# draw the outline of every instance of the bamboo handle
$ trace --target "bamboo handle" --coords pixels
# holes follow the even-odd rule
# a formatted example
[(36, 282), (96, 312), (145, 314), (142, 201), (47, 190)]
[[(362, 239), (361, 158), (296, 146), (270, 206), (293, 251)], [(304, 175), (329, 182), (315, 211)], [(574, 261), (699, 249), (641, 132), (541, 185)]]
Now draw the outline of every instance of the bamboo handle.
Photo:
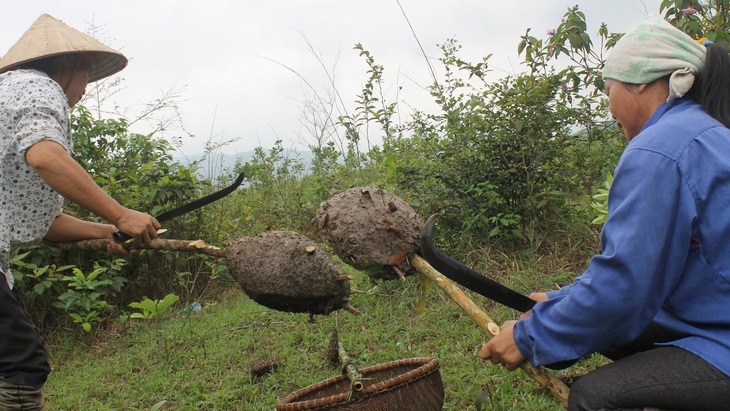
[[(127, 242), (120, 244), (126, 249), (150, 249), (178, 251), (202, 253), (218, 257), (225, 257), (225, 250), (208, 244), (201, 240), (186, 240), (164, 239), (156, 238), (147, 243), (133, 244)], [(63, 250), (106, 250), (107, 246), (113, 240), (105, 239), (91, 239), (72, 242), (53, 242), (47, 241), (48, 244)]]
[[(457, 284), (445, 277), (419, 256), (416, 255), (411, 258), (411, 265), (416, 268), (419, 272), (429, 278), (448, 294), (481, 328), (492, 336), (499, 334), (499, 326), (493, 322), (491, 318), (470, 299)], [(561, 404), (567, 408), (568, 400), (569, 388), (560, 380), (543, 367), (537, 367), (528, 361), (524, 361), (519, 367), (542, 386), (549, 390), (551, 393)]]

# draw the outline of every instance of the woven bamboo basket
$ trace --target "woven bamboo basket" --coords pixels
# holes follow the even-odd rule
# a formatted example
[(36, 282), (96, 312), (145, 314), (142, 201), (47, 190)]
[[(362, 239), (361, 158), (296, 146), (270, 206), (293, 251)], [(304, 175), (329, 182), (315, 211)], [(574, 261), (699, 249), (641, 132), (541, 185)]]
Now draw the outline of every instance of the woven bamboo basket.
[(439, 362), (437, 358), (418, 358), (404, 359), (360, 369), (365, 388), (355, 394), (351, 391), (349, 378), (343, 374), (314, 384), (294, 392), (279, 401), (276, 406), (277, 411), (351, 410), (372, 411), (437, 411), (442, 409), (444, 401), (444, 390), (439, 370)]

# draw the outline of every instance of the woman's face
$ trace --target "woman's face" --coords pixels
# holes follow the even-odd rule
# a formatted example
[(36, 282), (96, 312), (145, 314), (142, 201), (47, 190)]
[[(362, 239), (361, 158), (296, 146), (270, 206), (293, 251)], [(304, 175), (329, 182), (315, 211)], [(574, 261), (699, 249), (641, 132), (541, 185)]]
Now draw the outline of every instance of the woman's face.
[(73, 107), (81, 100), (85, 93), (89, 78), (89, 70), (83, 67), (79, 67), (72, 72), (68, 81), (68, 85), (64, 91), (67, 97), (70, 107)]
[(639, 86), (620, 82), (612, 79), (607, 79), (605, 83), (605, 92), (609, 101), (609, 110), (612, 117), (629, 140), (635, 137), (642, 129), (647, 119), (643, 114), (642, 105), (639, 97), (636, 92)]

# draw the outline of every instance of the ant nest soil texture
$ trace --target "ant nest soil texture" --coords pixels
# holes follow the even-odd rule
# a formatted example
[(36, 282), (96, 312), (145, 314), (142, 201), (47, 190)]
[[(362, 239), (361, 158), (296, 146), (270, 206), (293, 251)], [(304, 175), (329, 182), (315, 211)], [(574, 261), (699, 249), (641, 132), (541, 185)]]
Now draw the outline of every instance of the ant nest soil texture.
[(403, 273), (407, 273), (410, 268), (406, 258), (409, 253), (416, 253), (419, 249), (420, 233), (424, 223), (423, 218), (414, 211), (408, 203), (386, 190), (372, 187), (355, 187), (335, 194), (320, 205), (317, 215), (318, 228), (337, 255), (342, 261), (358, 269), (376, 266), (383, 267), (377, 272), (371, 275), (376, 278), (387, 279), (397, 278)]
[(271, 231), (248, 237), (243, 237), (235, 240), (227, 247), (226, 257), (229, 269), (234, 278), (248, 296), (261, 305), (281, 311), (294, 312), (304, 312), (312, 314), (326, 314), (349, 305), (350, 281), (342, 267), (313, 241), (304, 235), (289, 231)]

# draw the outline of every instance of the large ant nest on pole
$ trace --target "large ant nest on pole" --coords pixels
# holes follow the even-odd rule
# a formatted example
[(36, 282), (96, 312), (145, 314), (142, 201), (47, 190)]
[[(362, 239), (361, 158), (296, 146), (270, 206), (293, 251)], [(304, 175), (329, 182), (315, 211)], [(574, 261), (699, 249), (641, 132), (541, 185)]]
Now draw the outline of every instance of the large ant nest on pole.
[(281, 311), (294, 312), (304, 312), (312, 314), (325, 314), (341, 308), (352, 308), (348, 303), (350, 291), (350, 281), (343, 268), (314, 242), (305, 236), (291, 231), (271, 231), (254, 236), (235, 239), (226, 249), (226, 258), (230, 272), (246, 294), (256, 302), (267, 307)]
[(334, 194), (331, 198), (320, 205), (317, 216), (318, 227), (339, 258), (344, 262), (358, 269), (374, 266), (383, 266), (379, 272), (372, 274), (374, 278), (393, 279), (405, 275), (410, 267), (406, 258), (409, 253), (416, 253), (419, 249), (420, 233), (424, 223), (423, 219), (404, 201), (395, 195), (385, 190), (372, 187), (356, 187)]

